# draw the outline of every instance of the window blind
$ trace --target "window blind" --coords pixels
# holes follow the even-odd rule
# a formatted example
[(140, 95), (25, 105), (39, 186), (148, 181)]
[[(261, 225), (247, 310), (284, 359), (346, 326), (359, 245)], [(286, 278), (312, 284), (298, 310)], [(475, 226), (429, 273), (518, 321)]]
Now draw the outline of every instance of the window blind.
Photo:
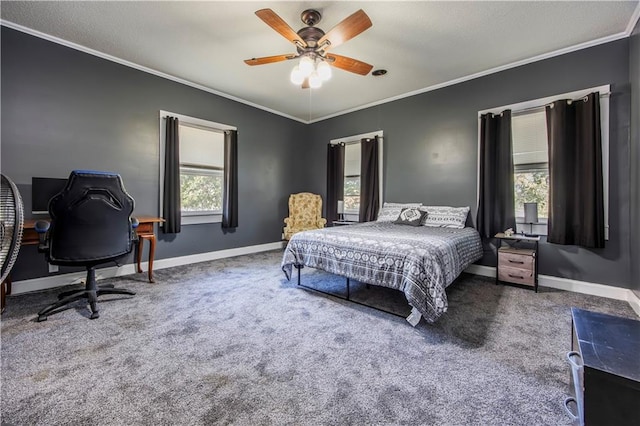
[(354, 143), (352, 144), (347, 144), (345, 147), (345, 176), (360, 176), (361, 160), (361, 143)]
[(224, 133), (214, 131), (180, 124), (180, 160), (181, 164), (194, 165), (212, 168), (217, 168), (222, 169), (224, 166)]
[(514, 165), (533, 164), (548, 163), (548, 148), (545, 111), (543, 110), (512, 117), (512, 131), (513, 151)]

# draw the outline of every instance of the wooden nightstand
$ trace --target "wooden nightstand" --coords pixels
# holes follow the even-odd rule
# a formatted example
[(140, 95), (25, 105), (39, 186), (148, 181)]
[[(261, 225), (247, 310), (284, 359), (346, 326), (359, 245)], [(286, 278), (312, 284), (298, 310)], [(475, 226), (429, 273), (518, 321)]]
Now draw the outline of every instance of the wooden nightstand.
[[(538, 289), (538, 245), (540, 236), (530, 237), (519, 234), (514, 234), (508, 237), (502, 233), (499, 233), (494, 236), (499, 240), (497, 268), (496, 269), (496, 283), (509, 283), (532, 287), (536, 293)], [(502, 242), (511, 242), (512, 245), (503, 247)], [(520, 243), (528, 247), (520, 247)]]

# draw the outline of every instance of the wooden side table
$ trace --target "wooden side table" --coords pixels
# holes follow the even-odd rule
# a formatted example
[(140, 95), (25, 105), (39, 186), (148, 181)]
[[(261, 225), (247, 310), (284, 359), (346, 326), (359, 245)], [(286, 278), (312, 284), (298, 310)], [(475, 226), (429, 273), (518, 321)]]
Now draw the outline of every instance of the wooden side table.
[[(520, 234), (514, 234), (508, 237), (503, 233), (499, 233), (494, 236), (499, 240), (497, 268), (496, 269), (496, 284), (501, 282), (521, 285), (533, 288), (536, 293), (538, 289), (538, 244), (540, 240), (539, 236), (531, 237)], [(502, 246), (502, 242), (510, 242), (514, 244), (510, 246)], [(518, 243), (524, 243), (529, 247), (517, 247)]]
[(148, 263), (148, 278), (150, 283), (155, 283), (153, 276), (153, 262), (155, 253), (156, 237), (154, 230), (154, 225), (164, 222), (164, 219), (156, 217), (148, 217), (144, 216), (142, 217), (137, 217), (139, 224), (136, 230), (138, 238), (137, 247), (137, 269), (138, 273), (143, 272), (141, 266), (142, 255), (144, 243), (144, 240), (148, 240), (150, 245)]

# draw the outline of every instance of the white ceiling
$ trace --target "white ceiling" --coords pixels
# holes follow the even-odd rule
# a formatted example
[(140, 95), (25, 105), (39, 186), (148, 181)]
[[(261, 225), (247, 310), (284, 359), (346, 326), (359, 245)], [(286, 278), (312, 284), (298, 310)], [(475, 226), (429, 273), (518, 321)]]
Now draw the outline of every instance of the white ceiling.
[[(312, 122), (371, 105), (440, 87), (477, 76), (588, 46), (629, 36), (640, 13), (639, 0), (628, 1), (568, 1), (455, 2), (437, 1), (333, 1), (299, 2), (286, 1), (166, 2), (145, 1), (139, 2), (1, 2), (2, 24), (170, 78), (304, 122)], [(299, 14), (310, 7), (321, 11), (323, 17), (318, 26), (326, 32), (343, 19), (361, 8), (370, 16), (373, 26), (358, 36), (335, 48), (332, 52), (357, 59), (389, 71), (384, 77), (362, 76), (335, 69), (331, 80), (318, 89), (303, 89), (288, 82), (293, 61), (249, 67), (242, 60), (256, 57), (295, 53), (294, 46), (257, 17), (254, 11), (270, 7), (296, 31), (304, 26)]]

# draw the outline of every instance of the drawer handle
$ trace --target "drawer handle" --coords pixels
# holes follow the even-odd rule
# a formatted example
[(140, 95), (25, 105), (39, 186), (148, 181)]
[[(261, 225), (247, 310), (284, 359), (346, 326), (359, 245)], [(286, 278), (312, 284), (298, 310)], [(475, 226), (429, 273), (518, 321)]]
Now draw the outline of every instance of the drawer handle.
[(575, 351), (571, 351), (566, 354), (568, 362), (572, 365), (573, 368), (578, 369), (582, 367), (582, 358), (580, 353)]
[[(572, 374), (575, 390), (575, 398), (572, 397), (565, 399), (564, 404), (565, 409), (574, 421), (578, 420), (580, 426), (584, 426), (584, 406), (583, 383), (581, 376), (583, 369), (582, 358), (580, 353), (575, 351), (567, 352), (567, 359), (571, 366)], [(569, 405), (575, 405), (576, 409), (576, 414), (570, 409)]]
[(573, 410), (570, 407), (570, 405), (574, 404), (577, 406), (577, 402), (575, 398), (569, 397), (564, 400), (564, 406), (565, 410), (570, 417), (571, 417), (573, 421), (580, 420), (579, 413), (579, 409), (577, 408), (578, 414), (574, 414)]
[(526, 262), (521, 261), (517, 261), (509, 259), (508, 260), (509, 263), (519, 264), (523, 264)]
[(514, 278), (524, 279), (525, 277), (517, 275), (509, 274), (508, 275), (509, 277)]

